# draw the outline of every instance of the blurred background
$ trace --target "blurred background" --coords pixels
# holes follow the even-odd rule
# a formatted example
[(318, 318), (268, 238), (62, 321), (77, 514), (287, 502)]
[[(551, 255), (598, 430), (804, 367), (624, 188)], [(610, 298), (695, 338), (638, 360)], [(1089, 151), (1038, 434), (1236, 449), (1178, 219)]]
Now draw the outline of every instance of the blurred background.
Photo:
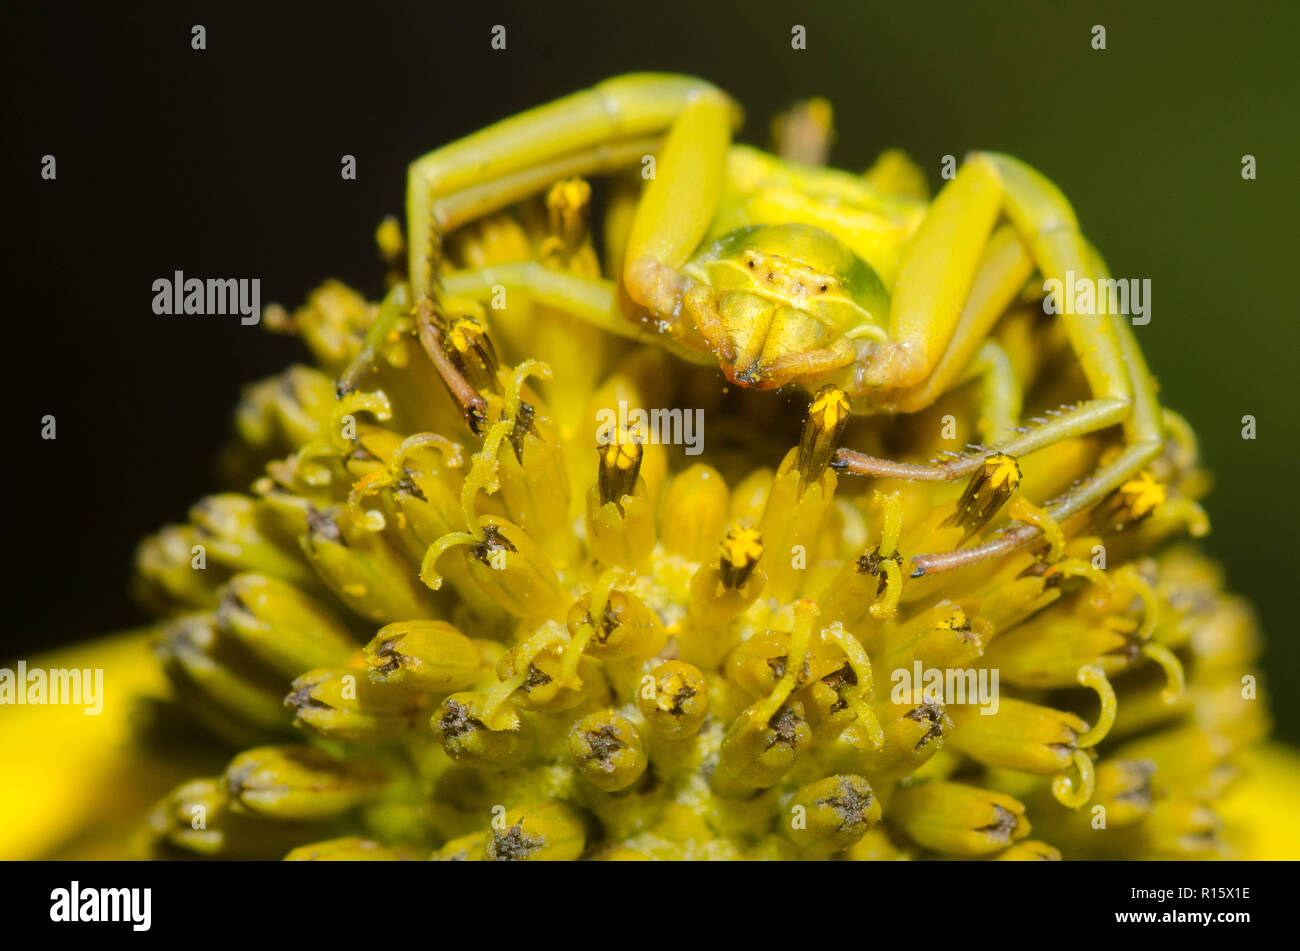
[[(938, 181), (940, 156), (981, 148), (1013, 152), (1059, 183), (1116, 275), (1152, 279), (1152, 322), (1137, 331), (1166, 403), (1192, 420), (1218, 484), (1207, 502), (1214, 529), (1207, 546), (1226, 564), (1231, 587), (1256, 603), (1270, 642), (1265, 663), (1279, 735), (1300, 740), (1299, 648), (1289, 626), (1297, 581), (1296, 459), (1298, 315), (1285, 283), (1296, 273), (1300, 75), (1294, 64), (1300, 5), (1259, 3), (787, 3), (745, 2), (625, 4), (263, 4), (243, 13), (221, 5), (157, 3), (8, 8), (0, 37), (7, 80), (4, 133), (7, 402), (7, 609), (0, 663), (145, 620), (125, 595), (136, 540), (165, 523), (183, 521), (189, 505), (214, 486), (212, 466), (241, 386), (304, 356), (295, 342), (227, 320), (156, 320), (150, 283), (178, 268), (193, 276), (261, 276), (263, 301), (295, 306), (327, 276), (376, 295), (382, 282), (372, 234), (382, 215), (402, 212), (405, 169), (410, 159), (497, 119), (626, 70), (662, 70), (700, 74), (735, 95), (748, 109), (741, 139), (766, 146), (770, 116), (798, 98), (822, 94), (834, 103), (838, 135), (831, 164), (862, 170), (884, 147), (902, 146)], [(341, 155), (357, 156), (358, 180), (340, 180)], [(42, 155), (57, 156), (57, 181), (40, 180)], [(507, 50), (489, 49), (492, 25), (507, 26)], [(40, 418), (57, 417), (57, 441), (40, 440)], [(1258, 180), (1242, 181), (1242, 155), (1256, 156)], [(207, 50), (191, 50), (192, 25), (206, 26)], [(792, 25), (807, 28), (807, 50), (791, 50)], [(1257, 418), (1257, 439), (1242, 440), (1242, 416)], [(1106, 27), (1106, 50), (1090, 46), (1095, 24)]]

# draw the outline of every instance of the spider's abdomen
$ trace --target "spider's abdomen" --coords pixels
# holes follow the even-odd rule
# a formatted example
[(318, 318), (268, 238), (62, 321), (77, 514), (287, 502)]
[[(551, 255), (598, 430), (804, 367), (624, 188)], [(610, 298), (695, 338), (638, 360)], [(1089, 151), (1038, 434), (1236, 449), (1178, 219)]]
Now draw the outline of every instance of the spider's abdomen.
[(833, 235), (877, 273), (887, 288), (892, 287), (903, 247), (918, 228), (928, 206), (927, 201), (877, 188), (864, 177), (840, 170), (799, 165), (747, 146), (736, 145), (729, 151), (724, 192), (705, 244), (747, 225), (808, 224)]

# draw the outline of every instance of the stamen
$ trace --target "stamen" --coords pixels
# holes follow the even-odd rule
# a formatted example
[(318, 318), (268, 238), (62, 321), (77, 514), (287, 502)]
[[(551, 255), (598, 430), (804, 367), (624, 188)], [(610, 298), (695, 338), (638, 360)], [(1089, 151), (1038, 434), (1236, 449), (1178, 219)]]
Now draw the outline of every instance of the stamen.
[(432, 447), (442, 452), (446, 464), (452, 468), (459, 468), (463, 463), (463, 447), (438, 434), (426, 432), (406, 437), (393, 453), (389, 465), (390, 471), (395, 475), (399, 475), (406, 470), (406, 460), (410, 453), (420, 448)]
[(838, 646), (843, 650), (857, 681), (856, 689), (845, 689), (840, 695), (862, 725), (870, 742), (870, 749), (880, 749), (884, 741), (884, 730), (865, 699), (872, 693), (873, 673), (869, 656), (859, 641), (845, 630), (840, 622), (836, 622), (821, 631), (822, 638)]
[(621, 567), (613, 567), (602, 573), (591, 590), (590, 611), (591, 618), (599, 623), (599, 619), (604, 617), (607, 608), (610, 595), (619, 580), (625, 573)]
[(827, 385), (819, 391), (810, 406), (801, 435), (796, 461), (796, 467), (800, 474), (799, 493), (803, 493), (808, 484), (818, 482), (827, 468), (850, 417), (850, 403), (843, 391), (833, 385)]
[(489, 431), (479, 452), (474, 454), (471, 460), (471, 470), (462, 484), (461, 503), (469, 531), (482, 539), (482, 532), (475, 506), (476, 498), (479, 491), (492, 495), (500, 489), (497, 456), (501, 442), (512, 432), (514, 423), (508, 419), (498, 421)]
[(875, 599), (868, 612), (878, 620), (886, 620), (895, 616), (901, 595), (902, 579), (902, 556), (897, 547), (902, 527), (902, 506), (900, 493), (885, 494), (878, 491), (873, 494), (873, 502), (882, 514), (881, 538), (877, 547), (859, 558), (857, 564), (859, 572), (880, 578)]
[(366, 475), (356, 482), (349, 494), (348, 509), (356, 523), (369, 531), (378, 532), (385, 528), (386, 520), (382, 512), (375, 509), (365, 509), (361, 504), (364, 499), (393, 484), (394, 479), (390, 473), (383, 471), (376, 471)]
[(472, 546), (480, 543), (480, 538), (468, 532), (453, 532), (443, 536), (431, 545), (422, 560), (420, 571), (420, 579), (426, 586), (435, 591), (441, 588), (443, 580), (442, 576), (437, 573), (435, 565), (438, 559), (444, 552), (458, 545)]
[(804, 599), (795, 604), (795, 628), (791, 637), (785, 672), (767, 698), (749, 708), (750, 721), (759, 729), (766, 728), (773, 715), (780, 709), (796, 686), (807, 659), (811, 642), (811, 630), (819, 611), (815, 603), (808, 599)]
[(1162, 644), (1148, 641), (1139, 649), (1142, 655), (1154, 661), (1162, 667), (1166, 674), (1167, 684), (1162, 693), (1162, 698), (1166, 704), (1174, 704), (1180, 702), (1186, 687), (1185, 671), (1181, 662), (1171, 649)]
[(1158, 623), (1159, 618), (1158, 611), (1159, 600), (1151, 584), (1131, 565), (1125, 565), (1115, 576), (1115, 588), (1126, 590), (1140, 598), (1143, 604), (1143, 620), (1138, 629), (1137, 638), (1144, 642), (1149, 641)]
[(1039, 529), (1048, 545), (1048, 551), (1044, 559), (1050, 563), (1060, 560), (1065, 546), (1065, 539), (1063, 530), (1047, 509), (1033, 504), (1022, 498), (1017, 498), (1011, 504), (1008, 510), (1009, 517), (1014, 521), (1027, 523)]
[(1081, 577), (1103, 589), (1108, 596), (1113, 587), (1111, 579), (1102, 570), (1095, 567), (1089, 562), (1079, 559), (1070, 558), (1062, 560), (1052, 565), (1048, 572), (1054, 572), (1064, 577)]
[(1077, 740), (1076, 745), (1082, 749), (1094, 746), (1106, 737), (1113, 726), (1117, 711), (1117, 701), (1114, 689), (1102, 668), (1097, 665), (1087, 665), (1078, 670), (1077, 679), (1080, 684), (1097, 692), (1100, 703), (1100, 710), (1097, 723), (1085, 734)]
[(588, 236), (588, 215), (591, 193), (590, 185), (582, 179), (571, 179), (557, 182), (552, 186), (546, 197), (549, 236), (543, 245), (542, 252), (544, 258), (557, 260), (562, 266), (573, 255), (586, 244)]
[(873, 496), (877, 505), (881, 507), (883, 517), (880, 543), (877, 549), (882, 555), (891, 556), (896, 553), (902, 526), (903, 510), (900, 493), (896, 492), (888, 494), (877, 492)]
[(577, 669), (586, 645), (597, 633), (595, 625), (603, 623), (610, 595), (618, 579), (623, 573), (622, 569), (615, 567), (607, 570), (598, 578), (591, 592), (589, 617), (592, 623), (583, 623), (563, 650), (563, 660), (559, 679), (564, 683), (576, 687), (581, 685), (577, 677)]
[(527, 378), (531, 376), (541, 380), (548, 380), (552, 378), (552, 371), (548, 364), (542, 361), (534, 359), (526, 359), (513, 369), (511, 376), (511, 384), (505, 394), (505, 415), (512, 418), (517, 417), (522, 400), (521, 396), (523, 385)]
[(525, 437), (530, 433), (537, 438), (541, 438), (534, 423), (536, 412), (535, 407), (521, 398), (521, 392), (525, 379), (531, 375), (543, 380), (551, 378), (551, 370), (547, 364), (536, 360), (526, 360), (513, 370), (511, 385), (505, 393), (504, 417), (513, 421), (513, 427), (510, 432), (509, 437), (517, 461), (522, 465)]
[(893, 559), (884, 559), (879, 564), (879, 570), (885, 574), (885, 588), (882, 596), (870, 606), (869, 611), (873, 618), (880, 620), (887, 620), (893, 618), (896, 614), (901, 595), (902, 581), (902, 571), (899, 562)]
[(548, 625), (519, 645), (511, 659), (511, 675), (503, 679), (484, 694), (482, 718), (490, 730), (513, 730), (518, 727), (520, 720), (518, 713), (504, 706), (512, 694), (527, 682), (533, 662), (540, 654), (554, 646), (565, 643), (566, 635), (554, 627)]
[(329, 485), (333, 479), (333, 470), (339, 459), (339, 450), (327, 442), (318, 441), (303, 446), (293, 457), (297, 477), (308, 486), (321, 487)]
[(1077, 749), (1072, 753), (1071, 761), (1078, 775), (1077, 782), (1064, 772), (1053, 780), (1051, 787), (1054, 798), (1068, 808), (1077, 809), (1084, 805), (1092, 796), (1095, 788), (1096, 776), (1092, 758), (1083, 749)]
[(344, 416), (354, 416), (358, 412), (367, 411), (378, 421), (385, 422), (392, 418), (391, 402), (383, 391), (365, 393), (356, 392), (350, 393), (339, 400), (332, 414), (330, 435), (335, 445), (346, 450), (352, 448), (354, 439), (343, 438)]

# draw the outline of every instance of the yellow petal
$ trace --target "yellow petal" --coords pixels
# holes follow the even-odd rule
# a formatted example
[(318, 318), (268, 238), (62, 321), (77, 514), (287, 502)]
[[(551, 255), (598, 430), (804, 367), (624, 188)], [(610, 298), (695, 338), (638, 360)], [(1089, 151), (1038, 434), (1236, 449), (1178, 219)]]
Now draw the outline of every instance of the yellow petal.
[(1239, 844), (1241, 858), (1252, 860), (1300, 860), (1300, 753), (1289, 747), (1271, 743), (1242, 754), (1243, 776), (1214, 807), (1225, 823), (1228, 840)]
[(0, 705), (0, 811), (7, 819), (0, 824), (0, 858), (12, 860), (48, 857), (121, 857), (119, 834), (128, 830), (152, 801), (186, 776), (193, 763), (150, 761), (132, 741), (133, 716), (143, 699), (168, 697), (167, 683), (149, 647), (152, 630), (136, 630), (26, 659), (27, 669), (103, 669), (102, 712), (87, 716), (84, 704)]

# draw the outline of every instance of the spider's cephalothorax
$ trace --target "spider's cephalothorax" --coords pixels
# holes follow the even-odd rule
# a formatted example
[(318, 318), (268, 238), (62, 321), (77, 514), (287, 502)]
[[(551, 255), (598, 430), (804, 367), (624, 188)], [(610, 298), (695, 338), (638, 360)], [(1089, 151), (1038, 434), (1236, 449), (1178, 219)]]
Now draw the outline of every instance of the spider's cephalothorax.
[(857, 340), (884, 340), (887, 333), (888, 296), (877, 273), (834, 235), (814, 225), (793, 223), (744, 226), (709, 244), (682, 269), (684, 274), (698, 282), (683, 295), (683, 302), (695, 329), (718, 360), (729, 381), (742, 385), (771, 389), (790, 383), (817, 383), (830, 375), (821, 367), (802, 368), (801, 361), (810, 349), (836, 348), (847, 366), (857, 357)]
[[(780, 157), (730, 142), (741, 112), (724, 93), (689, 76), (627, 75), (511, 118), (420, 158), (411, 168), (408, 193), (410, 291), (420, 338), (473, 429), (482, 432), (488, 408), (449, 349), (439, 293), (485, 298), (503, 285), (620, 335), (658, 343), (689, 360), (717, 363), (732, 383), (761, 389), (836, 384), (857, 413), (908, 413), (923, 410), (953, 388), (979, 378), (981, 446), (938, 463), (904, 463), (840, 449), (833, 463), (841, 472), (933, 482), (976, 476), (991, 455), (1022, 456), (1069, 438), (1121, 425), (1124, 443), (1092, 475), (1049, 504), (1038, 522), (1067, 519), (1113, 495), (1160, 455), (1164, 442), (1162, 411), (1130, 326), (1121, 319), (1070, 313), (1057, 316), (1091, 396), (1023, 427), (1017, 369), (994, 331), (1037, 272), (1042, 280), (1105, 280), (1105, 265), (1083, 237), (1068, 202), (1046, 178), (1016, 159), (996, 153), (973, 153), (931, 202), (920, 174), (896, 153), (887, 153), (863, 176), (806, 163), (824, 154), (829, 128), (825, 104), (789, 124)], [(528, 259), (475, 270), (446, 271), (440, 252), (442, 238), (462, 226), (576, 176), (611, 174), (640, 165), (643, 188), (619, 191), (610, 209), (616, 247), (608, 280)], [(912, 574), (921, 575), (1002, 554), (1039, 540), (1043, 525), (1023, 523), (980, 545), (913, 558)]]

